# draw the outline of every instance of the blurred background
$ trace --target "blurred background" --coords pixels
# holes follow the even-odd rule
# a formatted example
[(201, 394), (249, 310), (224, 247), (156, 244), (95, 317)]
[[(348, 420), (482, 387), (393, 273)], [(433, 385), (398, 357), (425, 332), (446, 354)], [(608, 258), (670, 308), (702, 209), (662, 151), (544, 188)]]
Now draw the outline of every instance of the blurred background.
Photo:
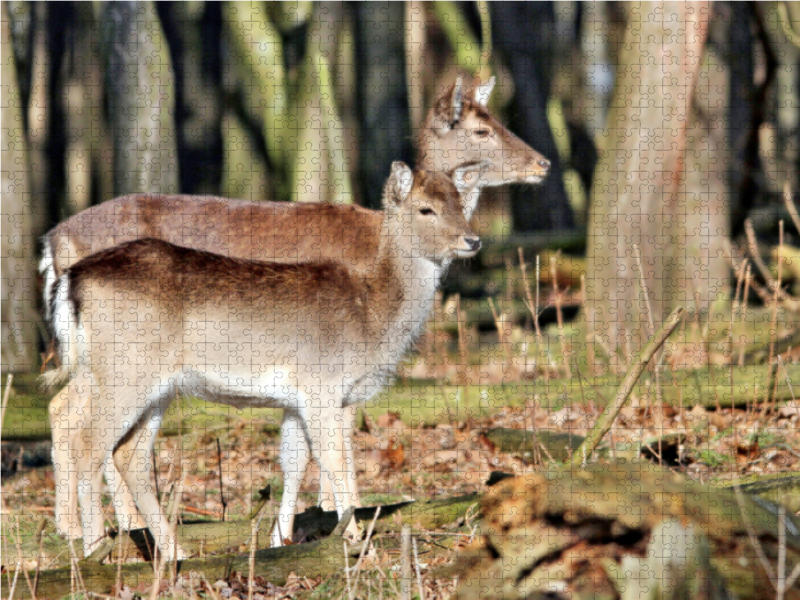
[[(725, 320), (730, 315), (733, 289), (748, 246), (746, 221), (750, 223), (765, 257), (778, 241), (779, 220), (786, 219), (785, 245), (797, 237), (782, 195), (785, 184), (797, 190), (800, 137), (798, 35), (791, 21), (800, 17), (800, 7), (791, 3), (453, 2), (2, 2), (2, 371), (38, 369), (44, 337), (39, 316), (38, 238), (63, 219), (115, 196), (135, 192), (210, 194), (254, 200), (349, 203), (379, 208), (381, 186), (394, 159), (414, 163), (416, 134), (435, 97), (461, 76), (465, 81), (499, 79), (489, 107), (518, 135), (553, 162), (551, 174), (541, 186), (512, 186), (484, 191), (474, 224), (485, 240), (480, 259), (452, 271), (444, 293), (476, 301), (464, 318), (472, 324), (488, 323), (503, 339), (504, 323), (532, 330), (533, 320), (511, 275), (540, 258), (538, 318), (554, 322), (579, 316), (612, 361), (636, 349), (668, 311), (681, 302), (702, 320), (722, 300)], [(503, 294), (507, 302), (496, 315), (485, 301)], [(768, 276), (755, 270), (752, 277), (769, 286)]]

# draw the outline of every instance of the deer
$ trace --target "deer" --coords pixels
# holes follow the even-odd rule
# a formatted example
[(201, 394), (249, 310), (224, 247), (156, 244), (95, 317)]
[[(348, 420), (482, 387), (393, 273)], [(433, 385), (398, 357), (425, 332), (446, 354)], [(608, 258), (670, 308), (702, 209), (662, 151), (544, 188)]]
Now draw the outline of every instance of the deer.
[[(130, 194), (99, 204), (62, 222), (45, 236), (43, 257), (39, 267), (43, 275), (46, 319), (52, 332), (55, 326), (49, 309), (54, 283), (63, 272), (81, 259), (119, 244), (146, 237), (166, 240), (175, 244), (236, 258), (291, 263), (325, 258), (346, 263), (358, 270), (366, 269), (378, 246), (381, 212), (350, 205), (341, 205), (247, 201), (208, 196)], [(467, 90), (460, 78), (433, 104), (418, 137), (418, 169), (449, 172), (459, 166), (477, 161), (488, 162), (480, 182), (464, 196), (464, 215), (468, 222), (475, 210), (482, 187), (520, 182), (536, 184), (546, 177), (551, 163), (508, 130), (492, 115), (487, 106), (496, 81), (494, 77)], [(55, 520), (59, 533), (73, 540), (82, 536), (75, 492), (76, 472), (66, 459), (73, 419), (83, 403), (71, 385), (52, 398), (49, 411), (53, 440), (53, 460), (56, 484)], [(144, 527), (125, 485), (109, 461), (105, 476), (113, 493), (118, 525), (124, 530)], [(319, 503), (326, 509), (333, 509), (324, 481)]]
[(51, 306), (61, 367), (45, 374), (50, 383), (69, 377), (85, 399), (82, 421), (72, 437), (68, 453), (77, 473), (85, 555), (104, 534), (99, 488), (102, 468), (109, 456), (126, 484), (162, 555), (169, 560), (187, 558), (176, 539), (174, 527), (162, 510), (150, 484), (152, 442), (167, 406), (178, 393), (236, 406), (284, 408), (279, 461), (284, 475), (284, 494), (271, 538), (272, 546), (281, 546), (283, 532), (291, 532), (301, 479), (311, 455), (321, 466), (340, 518), (357, 492), (349, 455), (347, 407), (369, 400), (385, 386), (429, 319), (440, 274), (453, 259), (473, 257), (482, 244), (465, 219), (462, 196), (473, 190), (486, 166), (482, 163), (456, 168), (452, 179), (443, 173), (416, 171), (397, 161), (385, 186), (376, 254), (359, 268), (325, 258), (301, 263), (279, 263), (228, 257), (151, 238), (135, 240), (95, 253), (66, 269), (54, 283)]

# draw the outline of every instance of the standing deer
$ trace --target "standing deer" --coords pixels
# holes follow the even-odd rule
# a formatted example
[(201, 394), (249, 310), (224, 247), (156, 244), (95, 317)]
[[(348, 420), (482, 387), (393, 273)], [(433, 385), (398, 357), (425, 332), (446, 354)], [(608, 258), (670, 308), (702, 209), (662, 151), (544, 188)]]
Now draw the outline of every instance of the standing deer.
[[(146, 237), (162, 239), (178, 245), (233, 257), (287, 263), (326, 258), (341, 262), (358, 271), (364, 271), (377, 251), (382, 213), (355, 206), (242, 201), (215, 197), (134, 194), (114, 199), (79, 213), (52, 229), (44, 239), (44, 256), (40, 267), (45, 279), (45, 304), (50, 330), (55, 330), (50, 307), (54, 282), (68, 268), (84, 257), (119, 244)], [(488, 161), (481, 183), (465, 196), (464, 217), (469, 220), (476, 206), (482, 186), (521, 182), (538, 183), (548, 174), (549, 162), (509, 131), (486, 109), (495, 81), (493, 77), (485, 84), (466, 91), (459, 80), (437, 101), (427, 117), (418, 139), (419, 169), (447, 172), (461, 165), (477, 161)], [(71, 385), (55, 396), (50, 406), (50, 420), (53, 433), (53, 457), (56, 485), (55, 520), (60, 533), (74, 539), (82, 535), (75, 491), (78, 474), (66, 458), (74, 419), (80, 417), (81, 398)], [(115, 511), (122, 530), (143, 527), (124, 482), (119, 480), (110, 461), (105, 474), (115, 498)], [(332, 508), (329, 495), (323, 488), (323, 507)]]
[(85, 554), (104, 534), (99, 489), (102, 467), (109, 454), (131, 491), (139, 511), (165, 557), (183, 559), (186, 555), (176, 540), (174, 529), (161, 509), (150, 485), (152, 442), (166, 408), (177, 393), (184, 393), (238, 407), (253, 406), (284, 408), (280, 460), (285, 479), (284, 494), (271, 544), (282, 545), (282, 532), (291, 532), (300, 483), (310, 456), (319, 461), (340, 517), (357, 491), (350, 459), (346, 408), (378, 394), (421, 331), (430, 314), (440, 272), (453, 258), (475, 256), (481, 245), (467, 223), (461, 196), (476, 186), (483, 164), (456, 168), (452, 180), (444, 174), (412, 170), (396, 162), (384, 190), (384, 205), (375, 254), (356, 268), (327, 258), (297, 265), (234, 259), (153, 239), (138, 240), (96, 253), (67, 269), (53, 285), (52, 313), (62, 367), (45, 375), (51, 381), (71, 375), (84, 398), (83, 419), (71, 439), (68, 454), (77, 474)]

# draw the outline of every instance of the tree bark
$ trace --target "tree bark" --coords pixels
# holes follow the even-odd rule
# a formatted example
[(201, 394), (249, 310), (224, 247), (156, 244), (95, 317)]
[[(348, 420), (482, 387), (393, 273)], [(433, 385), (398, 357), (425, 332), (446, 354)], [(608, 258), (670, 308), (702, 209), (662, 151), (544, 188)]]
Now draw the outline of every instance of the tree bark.
[(412, 165), (413, 158), (405, 63), (404, 30), (404, 3), (386, 2), (357, 2), (352, 5), (356, 15), (355, 42), (357, 62), (357, 85), (360, 91), (359, 118), (362, 142), (360, 156), (361, 192), (365, 207), (382, 210), (381, 202), (383, 187), (393, 161), (400, 160)]
[(175, 75), (175, 126), (178, 157), (181, 168), (179, 174), (181, 194), (220, 194), (223, 158), (222, 123), (223, 116), (221, 36), (222, 22), (222, 4), (214, 2), (198, 4), (168, 1), (154, 3), (161, 20)]
[(37, 349), (39, 317), (36, 313), (36, 273), (34, 257), (36, 238), (32, 208), (33, 200), (29, 185), (29, 167), (27, 145), (23, 127), (23, 115), (24, 107), (19, 89), (16, 69), (11, 44), (11, 28), (8, 16), (3, 9), (2, 14), (2, 123), (0, 130), (0, 146), (2, 153), (2, 288), (0, 295), (2, 306), (2, 368), (4, 372), (33, 370), (39, 362)]
[(143, 192), (178, 193), (177, 156), (173, 117), (175, 100), (174, 77), (161, 26), (152, 2), (125, 2), (106, 2), (103, 24), (108, 62), (106, 71), (109, 115), (114, 137), (114, 195)]
[(673, 306), (693, 304), (692, 291), (681, 274), (691, 268), (691, 275), (705, 281), (710, 278), (708, 251), (690, 262), (687, 246), (707, 244), (708, 239), (685, 227), (680, 195), (685, 175), (692, 92), (697, 81), (708, 28), (710, 7), (707, 2), (666, 2), (661, 4), (626, 3), (627, 23), (617, 74), (614, 97), (608, 119), (592, 197), (587, 248), (587, 297), (593, 309), (589, 311), (590, 329), (602, 337), (607, 347), (622, 348), (626, 355), (634, 354), (649, 335), (648, 318), (642, 302), (634, 245), (639, 246), (655, 324), (660, 323)]
[(515, 186), (512, 191), (512, 205), (514, 230), (520, 232), (567, 230), (574, 228), (574, 219), (563, 181), (563, 173), (555, 141), (547, 116), (547, 107), (550, 91), (550, 43), (555, 34), (553, 5), (549, 3), (529, 2), (491, 2), (494, 46), (506, 56), (513, 76), (516, 91), (511, 110), (510, 128), (525, 141), (551, 161), (551, 170), (545, 181), (535, 187)]

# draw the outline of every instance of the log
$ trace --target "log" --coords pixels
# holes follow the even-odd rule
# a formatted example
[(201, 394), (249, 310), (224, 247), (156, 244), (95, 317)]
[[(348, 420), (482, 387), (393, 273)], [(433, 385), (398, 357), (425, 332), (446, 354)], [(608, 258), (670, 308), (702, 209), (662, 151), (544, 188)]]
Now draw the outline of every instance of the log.
[[(745, 494), (702, 483), (642, 461), (617, 461), (578, 469), (570, 465), (533, 472), (501, 481), (481, 498), (481, 517), (473, 544), (459, 553), (458, 560), (437, 570), (432, 577), (459, 577), (459, 586), (454, 596), (462, 600), (546, 598), (554, 580), (564, 583), (563, 596), (640, 598), (651, 597), (657, 580), (663, 593), (656, 598), (714, 598), (735, 597), (754, 600), (771, 596), (770, 575), (758, 559), (754, 544), (758, 544), (772, 566), (782, 552), (787, 575), (800, 564), (800, 521), (788, 514), (781, 516), (772, 503)], [(729, 589), (732, 595), (691, 594), (706, 584), (721, 592)], [(800, 600), (800, 587), (794, 586), (784, 598)], [(688, 592), (680, 596), (681, 584)]]
[[(416, 531), (434, 530), (463, 519), (470, 509), (480, 502), (480, 494), (469, 494), (461, 496), (422, 502), (407, 502), (383, 506), (375, 527), (375, 533), (399, 533), (401, 524), (409, 525)], [(210, 554), (222, 551), (247, 553), (251, 530), (249, 519), (240, 521), (184, 524), (178, 526), (178, 536), (184, 549), (191, 554)], [(20, 526), (21, 539), (20, 547), (23, 561), (31, 561), (40, 556), (40, 563), (49, 567), (57, 564), (60, 568), (40, 573), (40, 581), (44, 573), (61, 572), (68, 564), (71, 556), (68, 541), (46, 534), (40, 555), (36, 521), (30, 519)], [(336, 511), (327, 512), (312, 506), (295, 518), (295, 531), (310, 539), (329, 536), (339, 521)], [(149, 550), (154, 547), (154, 541), (147, 530), (136, 530), (118, 536), (111, 556), (113, 561), (119, 556), (151, 558)], [(5, 547), (9, 549), (4, 558), (5, 568), (13, 571), (18, 555), (15, 524), (12, 518), (4, 529)], [(363, 523), (362, 530), (373, 518), (377, 507), (364, 507), (355, 510), (356, 521)], [(259, 539), (268, 540), (271, 519), (264, 517), (260, 523)], [(82, 543), (77, 539), (73, 542), (78, 560), (83, 558)], [(88, 576), (99, 572), (93, 567), (86, 567)], [(97, 561), (81, 560), (81, 565), (88, 562), (98, 565)], [(132, 570), (132, 574), (137, 577), (138, 570)], [(292, 547), (306, 546), (309, 544), (298, 544)], [(338, 556), (342, 556), (340, 544)], [(152, 564), (147, 567), (152, 573)]]
[[(331, 537), (319, 541), (257, 551), (255, 555), (255, 573), (276, 585), (283, 585), (288, 575), (293, 572), (300, 577), (327, 577), (344, 569), (344, 537)], [(188, 576), (193, 571), (212, 582), (226, 577), (232, 572), (249, 573), (249, 555), (229, 553), (200, 559), (193, 559), (179, 562), (177, 573)], [(100, 564), (94, 561), (84, 560), (77, 563), (76, 570), (86, 590), (95, 593), (109, 593), (117, 580), (118, 565), (113, 564)], [(70, 594), (72, 583), (72, 570), (70, 566), (39, 572), (36, 598), (60, 598)], [(153, 564), (146, 562), (122, 565), (120, 578), (123, 584), (132, 588), (150, 585), (155, 579)], [(21, 574), (16, 587), (15, 598), (31, 598), (31, 592)], [(357, 557), (361, 550), (361, 544), (349, 545), (348, 553), (349, 557)], [(3, 576), (0, 591), (4, 597), (8, 597), (9, 587), (7, 579)], [(36, 575), (34, 571), (29, 574), (30, 581), (34, 581)], [(162, 577), (167, 578), (166, 572)]]

